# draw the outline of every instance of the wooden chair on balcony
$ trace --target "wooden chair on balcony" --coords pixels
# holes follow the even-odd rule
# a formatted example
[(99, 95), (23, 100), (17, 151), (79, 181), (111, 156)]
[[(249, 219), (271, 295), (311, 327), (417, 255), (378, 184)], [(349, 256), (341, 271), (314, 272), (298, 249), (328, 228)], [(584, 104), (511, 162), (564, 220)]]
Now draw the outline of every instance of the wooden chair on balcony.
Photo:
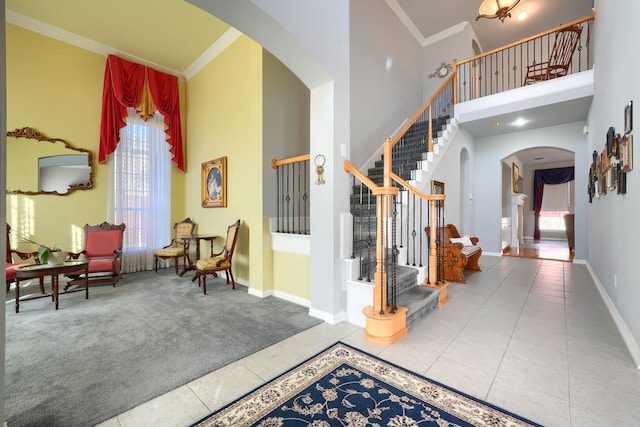
[(158, 263), (160, 259), (173, 259), (176, 273), (178, 275), (178, 260), (182, 257), (185, 268), (192, 264), (189, 254), (190, 238), (185, 236), (191, 236), (195, 233), (196, 223), (189, 218), (187, 218), (182, 221), (174, 224), (174, 234), (172, 242), (168, 245), (154, 252), (154, 270), (157, 274), (158, 268)]
[(201, 259), (196, 261), (196, 277), (198, 281), (198, 285), (203, 287), (203, 293), (206, 294), (206, 275), (211, 274), (215, 276), (218, 271), (225, 271), (226, 275), (226, 283), (229, 284), (229, 278), (231, 278), (232, 289), (235, 289), (235, 281), (232, 272), (232, 259), (238, 238), (238, 233), (240, 225), (239, 219), (228, 227), (226, 241), (224, 247), (220, 252), (212, 254), (211, 257)]
[[(12, 249), (11, 249), (9, 236), (11, 228), (7, 222), (6, 227), (6, 265), (5, 269), (6, 275), (6, 292), (9, 292), (11, 283), (15, 282), (15, 269), (19, 267), (29, 265), (29, 263), (19, 261), (27, 261), (30, 258), (37, 259), (38, 252), (22, 252)], [(40, 280), (40, 290), (44, 293), (42, 277)], [(14, 256), (20, 260), (14, 260)]]
[(575, 25), (556, 32), (556, 36), (548, 61), (541, 62), (527, 67), (527, 73), (523, 85), (527, 85), (542, 81), (549, 80), (567, 75), (571, 64), (572, 58), (580, 38), (582, 29), (579, 26)]
[[(83, 259), (88, 261), (89, 278), (89, 284), (102, 283), (110, 283), (115, 287), (121, 276), (123, 237), (124, 231), (126, 227), (125, 224), (115, 225), (106, 222), (96, 225), (84, 225), (85, 241), (85, 245), (83, 251), (76, 253), (68, 252), (70, 259)], [(66, 274), (73, 280), (66, 285), (65, 290), (69, 287), (77, 284), (84, 283), (83, 272)]]

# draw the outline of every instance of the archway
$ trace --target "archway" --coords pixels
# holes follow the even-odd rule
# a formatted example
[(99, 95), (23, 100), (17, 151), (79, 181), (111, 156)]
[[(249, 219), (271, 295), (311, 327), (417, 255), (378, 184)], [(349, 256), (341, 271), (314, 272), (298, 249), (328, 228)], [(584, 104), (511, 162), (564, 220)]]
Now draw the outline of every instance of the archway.
[[(539, 239), (535, 239), (534, 233), (536, 218), (534, 211), (535, 198), (534, 189), (534, 175), (537, 170), (548, 170), (575, 166), (575, 153), (568, 150), (551, 147), (534, 147), (515, 152), (502, 160), (503, 176), (503, 224), (510, 221), (512, 239), (507, 239), (508, 244), (503, 246), (503, 255), (533, 258), (555, 259), (565, 261), (573, 261), (573, 252), (569, 250), (563, 216), (567, 213), (575, 213), (575, 181), (568, 182), (563, 185), (553, 185), (548, 188), (544, 214), (539, 223), (541, 227), (541, 235)], [(514, 186), (515, 173), (519, 177), (518, 184)], [(503, 226), (503, 243), (505, 239)], [(517, 231), (514, 227), (521, 227)]]

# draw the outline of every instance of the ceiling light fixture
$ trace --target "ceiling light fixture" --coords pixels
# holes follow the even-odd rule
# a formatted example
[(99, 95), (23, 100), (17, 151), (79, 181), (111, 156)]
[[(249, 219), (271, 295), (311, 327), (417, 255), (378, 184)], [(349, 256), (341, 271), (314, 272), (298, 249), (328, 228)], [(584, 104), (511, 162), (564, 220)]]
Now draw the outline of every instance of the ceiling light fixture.
[(519, 0), (483, 0), (479, 8), (479, 14), (476, 18), (476, 21), (481, 18), (485, 18), (490, 19), (499, 18), (501, 22), (504, 22), (504, 18), (511, 17), (510, 11), (521, 1)]

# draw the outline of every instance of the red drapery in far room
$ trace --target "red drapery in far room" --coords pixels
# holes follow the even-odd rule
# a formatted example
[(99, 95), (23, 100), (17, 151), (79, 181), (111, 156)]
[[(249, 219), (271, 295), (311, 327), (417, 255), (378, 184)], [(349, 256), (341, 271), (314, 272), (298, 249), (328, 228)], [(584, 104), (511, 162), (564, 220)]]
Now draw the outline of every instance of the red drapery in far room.
[(128, 61), (110, 54), (107, 58), (103, 88), (103, 103), (100, 134), (99, 162), (104, 162), (109, 154), (114, 152), (119, 141), (119, 130), (126, 125), (127, 108), (135, 108), (137, 113), (145, 120), (157, 111), (164, 115), (165, 130), (173, 161), (181, 171), (184, 171), (184, 161), (179, 102), (178, 80), (176, 76), (172, 76), (142, 65)]

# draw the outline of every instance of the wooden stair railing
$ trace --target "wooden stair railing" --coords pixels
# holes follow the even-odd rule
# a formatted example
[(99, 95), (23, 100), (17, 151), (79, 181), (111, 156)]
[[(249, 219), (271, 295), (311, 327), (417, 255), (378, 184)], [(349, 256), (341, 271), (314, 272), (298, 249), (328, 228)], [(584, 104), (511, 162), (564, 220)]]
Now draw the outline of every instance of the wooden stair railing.
[(581, 71), (593, 68), (593, 59), (590, 53), (590, 42), (595, 14), (592, 13), (584, 17), (555, 27), (551, 29), (461, 61), (453, 60), (453, 71), (455, 92), (454, 103), (467, 101), (521, 87), (524, 85), (527, 67), (541, 63), (549, 60), (556, 32), (577, 26), (581, 31), (576, 52), (567, 74)]
[(306, 220), (310, 214), (310, 171), (309, 166), (310, 158), (310, 154), (306, 154), (279, 160), (273, 159), (271, 163), (273, 168), (276, 169), (276, 203), (277, 207), (276, 232), (281, 233), (304, 234), (310, 234), (310, 223)]
[[(444, 194), (434, 195), (424, 194), (391, 171), (392, 156), (391, 158), (392, 143), (391, 139), (387, 138), (384, 145), (384, 171), (383, 186), (379, 186), (353, 166), (348, 160), (344, 160), (344, 169), (367, 187), (376, 198), (376, 269), (374, 275), (374, 291), (373, 304), (364, 308), (362, 313), (366, 316), (365, 337), (369, 340), (376, 343), (391, 343), (397, 341), (407, 333), (406, 324), (407, 309), (396, 305), (395, 285), (389, 290), (386, 256), (389, 252), (390, 246), (386, 238), (389, 234), (394, 235), (397, 230), (388, 230), (389, 224), (393, 222), (394, 209), (400, 190), (399, 185), (406, 191), (429, 203), (429, 218), (440, 218), (446, 196)], [(435, 231), (430, 235), (429, 272), (429, 277), (426, 284), (436, 284), (438, 259), (436, 248), (436, 242), (435, 227), (430, 227)]]

